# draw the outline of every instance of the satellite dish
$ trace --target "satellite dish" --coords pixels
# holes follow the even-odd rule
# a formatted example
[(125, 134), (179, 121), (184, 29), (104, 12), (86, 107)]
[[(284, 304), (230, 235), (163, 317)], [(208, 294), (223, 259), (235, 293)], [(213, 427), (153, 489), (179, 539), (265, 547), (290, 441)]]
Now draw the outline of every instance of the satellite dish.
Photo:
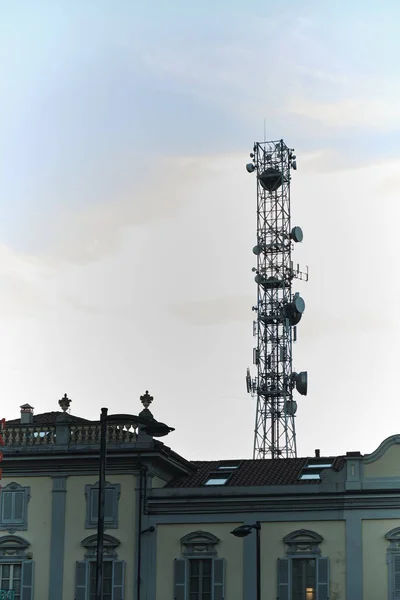
[(266, 191), (270, 192), (275, 191), (279, 189), (283, 182), (283, 176), (281, 170), (274, 168), (270, 167), (263, 171), (259, 177), (260, 184)]
[(301, 372), (295, 375), (295, 380), (296, 390), (302, 395), (307, 395), (308, 387), (308, 376), (307, 372)]
[(302, 229), (298, 226), (296, 226), (291, 230), (290, 237), (294, 242), (302, 242), (303, 238), (303, 233)]
[(305, 309), (305, 301), (297, 294), (296, 294), (293, 299), (292, 303), (296, 311), (300, 313), (303, 313)]
[(257, 245), (253, 248), (253, 252), (256, 256), (257, 255), (261, 254), (262, 250), (261, 246)]
[(300, 297), (298, 293), (296, 293), (291, 303), (286, 304), (284, 311), (285, 315), (289, 320), (291, 326), (297, 325), (300, 321), (303, 313), (305, 309), (305, 304), (304, 300)]
[(296, 160), (293, 160), (292, 163), (292, 168), (295, 170), (297, 170), (297, 164)]
[(253, 163), (249, 163), (246, 165), (246, 169), (248, 173), (253, 173), (255, 169), (255, 165)]
[(297, 410), (297, 402), (293, 400), (287, 400), (284, 405), (285, 413), (290, 416), (294, 416), (296, 414)]

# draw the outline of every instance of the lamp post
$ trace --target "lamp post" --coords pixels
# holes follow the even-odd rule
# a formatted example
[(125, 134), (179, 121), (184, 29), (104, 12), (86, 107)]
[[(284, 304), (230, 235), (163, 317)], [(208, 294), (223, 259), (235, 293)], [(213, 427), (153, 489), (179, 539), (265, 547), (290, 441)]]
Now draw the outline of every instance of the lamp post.
[[(126, 414), (118, 414), (108, 415), (108, 409), (102, 407), (100, 421), (100, 449), (99, 472), (99, 489), (98, 512), (97, 546), (96, 563), (96, 600), (102, 600), (103, 576), (104, 531), (105, 501), (106, 473), (107, 445), (107, 425), (136, 426), (142, 426), (141, 428), (144, 432), (153, 437), (162, 437), (175, 430), (174, 429), (154, 419), (152, 415), (148, 409), (148, 405), (153, 399), (146, 390), (146, 395), (141, 397), (142, 401), (145, 406), (145, 410), (138, 416)], [(146, 406), (143, 398), (150, 401)]]
[(261, 526), (260, 521), (256, 521), (255, 524), (247, 525), (242, 525), (236, 528), (231, 532), (234, 536), (243, 538), (247, 536), (254, 530), (256, 531), (256, 600), (261, 600), (261, 555), (260, 538)]

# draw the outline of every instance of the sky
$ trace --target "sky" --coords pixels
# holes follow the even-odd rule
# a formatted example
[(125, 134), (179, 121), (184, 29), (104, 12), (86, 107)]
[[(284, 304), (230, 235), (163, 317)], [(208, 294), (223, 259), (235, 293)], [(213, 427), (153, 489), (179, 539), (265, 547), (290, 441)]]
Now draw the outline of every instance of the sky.
[(399, 241), (400, 123), (399, 3), (394, 0), (311, 1), (229, 0), (194, 2), (155, 0), (151, 3), (123, 0), (0, 0), (0, 394), (3, 418), (17, 418), (20, 404), (31, 403), (37, 413), (59, 409), (58, 400), (65, 392), (72, 400), (71, 413), (95, 420), (104, 405), (112, 412), (137, 414), (141, 408), (139, 397), (147, 388), (154, 397), (153, 416), (176, 428), (164, 442), (188, 459), (251, 458), (256, 401), (246, 394), (245, 373), (252, 360), (252, 309), (257, 292), (252, 273), (256, 235), (256, 180), (244, 170), (254, 141), (266, 139), (282, 139), (296, 150), (298, 168), (292, 179), (292, 224), (302, 226), (305, 241), (297, 245), (293, 259), (310, 270), (309, 282), (295, 286), (307, 303), (294, 350), (294, 369), (309, 373), (309, 395), (299, 397), (296, 421), (298, 456), (340, 454), (350, 451), (372, 452), (385, 438), (400, 431), (398, 372), (400, 321)]

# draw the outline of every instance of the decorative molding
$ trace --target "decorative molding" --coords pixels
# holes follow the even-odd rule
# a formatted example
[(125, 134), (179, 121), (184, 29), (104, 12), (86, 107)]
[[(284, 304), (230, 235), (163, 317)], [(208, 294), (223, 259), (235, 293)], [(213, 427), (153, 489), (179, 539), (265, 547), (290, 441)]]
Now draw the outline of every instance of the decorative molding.
[(283, 538), (283, 542), (288, 546), (287, 555), (300, 554), (305, 554), (304, 553), (316, 555), (320, 555), (321, 552), (319, 546), (323, 540), (322, 536), (310, 530), (302, 529), (293, 532), (287, 535)]
[(67, 478), (64, 476), (57, 476), (52, 478), (53, 484), (53, 492), (66, 492), (66, 482)]
[[(0, 560), (3, 560), (7, 558), (13, 558), (15, 561), (15, 558), (22, 560), (32, 557), (31, 553), (28, 553), (27, 550), (31, 544), (28, 541), (21, 537), (13, 535), (8, 535), (0, 537)], [(31, 556), (26, 556), (29, 554)]]
[(191, 556), (200, 554), (210, 556), (217, 556), (216, 546), (220, 540), (214, 534), (200, 530), (198, 531), (187, 534), (180, 540), (183, 547), (183, 556)]
[(365, 464), (369, 464), (378, 460), (383, 456), (390, 447), (396, 445), (400, 445), (400, 434), (396, 434), (387, 438), (380, 444), (376, 450), (371, 453), (364, 456), (362, 462)]
[[(112, 558), (114, 559), (118, 557), (117, 552), (117, 548), (120, 544), (120, 541), (116, 538), (108, 534), (104, 534), (103, 547), (104, 558)], [(81, 545), (86, 549), (85, 558), (88, 559), (92, 559), (96, 557), (97, 553), (97, 533), (87, 537), (81, 541)]]
[(385, 534), (385, 539), (389, 541), (390, 542), (390, 546), (388, 548), (388, 552), (392, 552), (391, 553), (395, 552), (400, 553), (400, 527), (396, 527), (388, 532), (389, 533)]

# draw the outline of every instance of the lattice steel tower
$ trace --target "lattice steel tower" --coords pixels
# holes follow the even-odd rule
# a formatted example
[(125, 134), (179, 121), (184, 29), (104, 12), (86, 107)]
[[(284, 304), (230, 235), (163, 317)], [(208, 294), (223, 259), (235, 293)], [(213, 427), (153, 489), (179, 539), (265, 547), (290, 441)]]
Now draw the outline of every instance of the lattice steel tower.
[(308, 270), (301, 272), (299, 266), (294, 269), (291, 254), (294, 243), (303, 241), (303, 233), (300, 227), (291, 228), (290, 205), (290, 187), (291, 171), (297, 168), (294, 150), (287, 147), (283, 141), (256, 142), (251, 154), (252, 162), (245, 167), (249, 173), (255, 172), (257, 176), (257, 245), (252, 249), (257, 258), (257, 267), (253, 269), (258, 288), (257, 303), (253, 308), (257, 317), (253, 324), (253, 333), (257, 339), (257, 345), (253, 351), (253, 362), (257, 368), (257, 375), (253, 379), (248, 368), (246, 378), (247, 390), (257, 401), (253, 458), (297, 457), (295, 425), (296, 402), (293, 398), (294, 388), (302, 395), (307, 395), (307, 372), (295, 373), (292, 369), (292, 342), (296, 340), (296, 326), (299, 322), (305, 309), (305, 303), (298, 293), (292, 294), (292, 279), (308, 280)]

